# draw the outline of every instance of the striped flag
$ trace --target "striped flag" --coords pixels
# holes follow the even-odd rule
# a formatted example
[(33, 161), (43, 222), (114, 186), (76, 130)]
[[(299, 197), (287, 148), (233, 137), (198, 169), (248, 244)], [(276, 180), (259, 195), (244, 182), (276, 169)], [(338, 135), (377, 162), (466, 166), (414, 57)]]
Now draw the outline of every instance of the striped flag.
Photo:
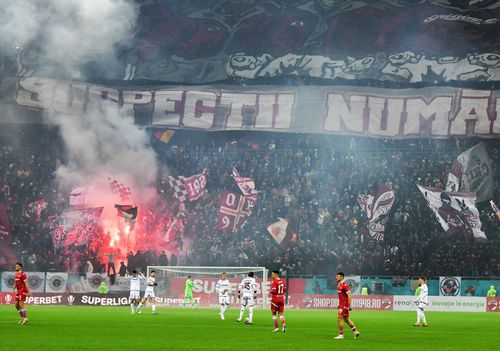
[(171, 139), (175, 133), (175, 131), (173, 130), (167, 130), (165, 131), (159, 131), (154, 134), (155, 138), (159, 141), (163, 143), (168, 144)]

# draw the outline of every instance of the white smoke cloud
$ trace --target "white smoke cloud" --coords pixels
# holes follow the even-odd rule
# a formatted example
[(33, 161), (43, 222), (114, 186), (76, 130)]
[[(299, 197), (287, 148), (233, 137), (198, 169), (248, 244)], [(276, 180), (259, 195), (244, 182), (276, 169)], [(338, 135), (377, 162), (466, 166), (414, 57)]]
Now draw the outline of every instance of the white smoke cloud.
[(137, 18), (136, 6), (130, 1), (123, 0), (0, 0), (0, 30), (1, 35), (0, 42), (2, 47), (14, 50), (16, 46), (26, 51), (25, 60), (32, 60), (41, 65), (38, 73), (54, 77), (58, 76), (85, 79), (81, 68), (86, 62), (97, 61), (109, 67), (118, 62), (115, 55), (117, 46), (131, 38)]
[[(28, 57), (41, 66), (37, 74), (52, 78), (67, 78), (86, 79), (84, 66), (85, 62), (94, 61), (106, 67), (112, 67), (116, 63), (117, 47), (132, 38), (137, 16), (137, 6), (130, 0), (0, 0), (1, 11), (0, 16), (0, 47), (11, 47), (28, 51)], [(135, 124), (132, 117), (121, 115), (115, 105), (109, 106), (104, 105), (77, 115), (51, 113), (46, 110), (46, 121), (60, 127), (60, 131), (65, 145), (65, 163), (57, 169), (57, 177), (62, 189), (66, 191), (71, 187), (82, 186), (93, 186), (95, 192), (99, 194), (107, 192), (110, 199), (107, 178), (112, 177), (131, 187), (136, 200), (145, 201), (154, 194), (153, 186), (157, 175), (157, 165), (154, 151), (150, 147), (147, 133)]]
[(71, 116), (64, 114), (49, 114), (47, 117), (50, 122), (59, 126), (65, 144), (66, 162), (57, 169), (57, 177), (63, 189), (75, 186), (94, 186), (95, 197), (100, 198), (99, 194), (109, 192), (108, 177), (115, 178), (126, 185), (131, 187), (136, 200), (147, 201), (155, 193), (150, 187), (154, 184), (157, 174), (157, 164), (155, 152), (151, 149), (147, 133), (134, 124), (133, 119), (119, 114), (114, 104), (110, 103), (109, 106), (104, 105), (103, 111), (88, 111), (85, 115)]

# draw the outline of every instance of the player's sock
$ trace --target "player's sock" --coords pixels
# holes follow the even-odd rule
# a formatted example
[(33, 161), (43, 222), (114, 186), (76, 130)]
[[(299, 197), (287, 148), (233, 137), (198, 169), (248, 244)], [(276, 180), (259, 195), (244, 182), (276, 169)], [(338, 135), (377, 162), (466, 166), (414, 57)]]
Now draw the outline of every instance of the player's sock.
[(131, 310), (131, 312), (134, 313), (134, 310), (135, 304), (133, 303), (130, 304)]
[(278, 329), (279, 328), (278, 323), (277, 317), (276, 316), (272, 316), (273, 321), (275, 329)]
[(427, 324), (425, 314), (423, 310), (421, 310), (420, 315), (421, 313), (421, 318), (423, 322), (424, 326), (425, 325)]
[(249, 317), (250, 321), (253, 321), (253, 311), (254, 307), (249, 307)]
[(284, 315), (281, 315), (280, 318), (282, 326), (286, 326), (286, 321)]
[(155, 313), (156, 309), (156, 305), (154, 304), (150, 305), (152, 306), (152, 312)]
[(241, 320), (243, 316), (245, 309), (245, 308), (243, 305), (240, 309), (240, 313), (239, 318)]
[(21, 310), (22, 314), (21, 315), (23, 319), (27, 319), (27, 313), (25, 309), (23, 309)]
[(355, 335), (357, 332), (358, 332), (356, 327), (354, 326), (352, 326), (351, 329)]
[(339, 327), (339, 335), (343, 335), (344, 333), (344, 328), (343, 327)]
[(21, 319), (24, 319), (23, 314), (23, 310), (22, 309), (18, 311), (19, 315), (20, 315)]
[(420, 309), (418, 307), (417, 309), (417, 319), (416, 324), (420, 324), (421, 317), (420, 313)]

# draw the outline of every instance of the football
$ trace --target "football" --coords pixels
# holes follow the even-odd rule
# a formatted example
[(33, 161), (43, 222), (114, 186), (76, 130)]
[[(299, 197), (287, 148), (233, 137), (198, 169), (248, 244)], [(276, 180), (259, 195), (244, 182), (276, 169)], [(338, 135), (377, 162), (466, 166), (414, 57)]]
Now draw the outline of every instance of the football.
[(246, 324), (250, 324), (250, 320), (247, 316), (247, 318), (245, 318), (244, 323)]

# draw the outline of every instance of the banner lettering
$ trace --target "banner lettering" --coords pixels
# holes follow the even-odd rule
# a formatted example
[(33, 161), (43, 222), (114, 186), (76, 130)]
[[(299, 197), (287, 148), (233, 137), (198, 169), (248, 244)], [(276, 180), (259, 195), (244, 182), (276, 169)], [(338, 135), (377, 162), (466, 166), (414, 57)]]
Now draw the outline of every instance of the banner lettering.
[[(244, 86), (213, 85), (209, 86), (168, 88), (116, 89), (116, 101), (108, 98), (108, 103), (115, 108), (118, 114), (132, 113), (139, 121), (149, 120), (152, 127), (187, 129), (194, 128), (205, 131), (244, 130), (353, 135), (387, 138), (446, 138), (454, 136), (469, 137), (500, 137), (500, 91), (478, 91), (448, 87), (434, 87), (419, 89), (394, 90), (364, 87), (357, 87), (354, 91), (348, 87), (308, 86), (283, 87), (275, 86)], [(11, 90), (0, 100), (0, 106), (6, 113), (5, 121), (43, 122), (43, 112), (47, 109), (58, 112), (79, 114), (85, 111), (90, 101), (85, 94), (71, 94), (75, 86), (84, 91), (91, 89), (104, 94), (109, 92), (109, 87), (77, 83), (70, 85), (64, 82), (40, 78), (27, 78), (0, 85), (0, 90), (17, 86), (14, 96), (8, 96)], [(57, 91), (67, 90), (68, 100), (54, 98)], [(140, 96), (141, 100), (125, 99), (126, 96)], [(16, 114), (6, 116), (15, 110)]]

